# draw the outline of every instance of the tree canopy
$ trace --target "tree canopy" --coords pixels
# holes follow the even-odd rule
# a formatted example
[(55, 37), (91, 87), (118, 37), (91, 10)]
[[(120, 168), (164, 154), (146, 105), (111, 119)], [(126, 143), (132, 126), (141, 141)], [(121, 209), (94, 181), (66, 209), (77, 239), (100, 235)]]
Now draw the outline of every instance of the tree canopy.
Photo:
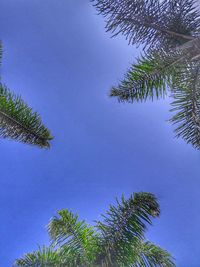
[(87, 267), (132, 267), (130, 266), (139, 267), (174, 267), (175, 265), (172, 257), (167, 251), (147, 240), (145, 237), (147, 226), (152, 224), (152, 219), (158, 217), (160, 213), (160, 208), (157, 199), (153, 194), (141, 192), (133, 194), (126, 200), (123, 195), (120, 202), (118, 199), (116, 205), (111, 205), (101, 221), (96, 221), (95, 225), (91, 226), (83, 220), (79, 220), (77, 215), (67, 209), (58, 211), (56, 216), (51, 219), (47, 227), (51, 243), (50, 247), (41, 247), (36, 251), (27, 254), (15, 261), (15, 266), (38, 267)]

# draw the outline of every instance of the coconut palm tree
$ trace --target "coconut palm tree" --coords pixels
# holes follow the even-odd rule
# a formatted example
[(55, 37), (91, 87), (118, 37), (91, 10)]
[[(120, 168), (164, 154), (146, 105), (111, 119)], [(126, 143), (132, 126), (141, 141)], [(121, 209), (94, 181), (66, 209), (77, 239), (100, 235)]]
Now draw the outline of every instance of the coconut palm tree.
[(25, 255), (16, 261), (14, 266), (39, 267), (130, 267), (171, 267), (175, 265), (170, 254), (165, 250), (145, 239), (145, 234), (148, 224), (152, 225), (152, 218), (158, 217), (160, 213), (160, 208), (156, 198), (153, 194), (141, 192), (132, 195), (126, 200), (123, 195), (121, 201), (117, 200), (116, 205), (111, 205), (101, 221), (97, 221), (94, 226), (90, 226), (84, 221), (78, 220), (78, 216), (67, 210), (62, 210), (58, 211), (57, 215), (51, 219), (47, 227), (51, 242), (50, 247), (39, 247), (39, 250)]
[(106, 19), (106, 29), (114, 36), (120, 34), (124, 35), (130, 44), (142, 45), (144, 50), (142, 54), (126, 73), (124, 78), (118, 85), (113, 87), (110, 92), (110, 96), (115, 97), (121, 102), (144, 102), (149, 99), (153, 100), (163, 98), (169, 94), (173, 99), (171, 111), (175, 112), (170, 121), (176, 125), (175, 130), (177, 137), (181, 137), (188, 143), (192, 144), (195, 148), (200, 149), (200, 14), (195, 0), (95, 0), (91, 0), (96, 8)]
[[(16, 95), (9, 90), (5, 85), (0, 82), (0, 137), (13, 139), (19, 141), (30, 144), (40, 146), (38, 147), (46, 148), (50, 146), (49, 142), (52, 138), (50, 133), (48, 129), (42, 124), (41, 119), (38, 113), (32, 111), (32, 109), (23, 101), (21, 97)], [(0, 62), (2, 57), (2, 45), (0, 42)]]

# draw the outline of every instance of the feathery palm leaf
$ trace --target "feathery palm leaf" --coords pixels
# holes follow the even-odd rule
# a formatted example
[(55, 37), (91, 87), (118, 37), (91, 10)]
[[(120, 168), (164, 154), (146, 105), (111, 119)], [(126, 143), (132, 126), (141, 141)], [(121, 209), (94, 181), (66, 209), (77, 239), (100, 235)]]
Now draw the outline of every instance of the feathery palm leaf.
[(172, 81), (174, 76), (176, 76), (180, 69), (180, 64), (184, 64), (189, 55), (188, 49), (183, 49), (171, 52), (159, 51), (154, 51), (145, 55), (138, 59), (137, 64), (132, 65), (130, 69), (127, 73), (124, 79), (118, 86), (111, 89), (110, 96), (113, 97), (117, 97), (119, 101), (131, 102), (136, 101), (146, 101), (147, 99), (164, 98), (167, 92), (167, 86), (172, 86)]
[(89, 263), (94, 261), (94, 256), (96, 253), (98, 248), (97, 245), (98, 240), (98, 236), (93, 228), (88, 226), (85, 221), (78, 221), (78, 216), (67, 210), (58, 211), (58, 215), (51, 219), (50, 223), (48, 225), (48, 232), (53, 242), (57, 244), (62, 247), (66, 246), (72, 248), (77, 252), (78, 259), (81, 263), (81, 261), (87, 261), (89, 265)]
[(175, 265), (170, 254), (168, 252), (148, 241), (146, 242), (137, 242), (137, 243), (133, 248), (133, 252), (130, 256), (129, 263), (130, 261), (130, 266), (139, 267), (145, 266), (158, 267), (156, 266), (165, 267), (175, 267)]
[(41, 147), (49, 147), (49, 142), (52, 138), (48, 129), (43, 126), (40, 117), (37, 113), (32, 111), (32, 110), (20, 97), (15, 95), (4, 85), (0, 84), (0, 137), (6, 138), (10, 138), (26, 143), (37, 145)]
[(125, 36), (131, 44), (143, 44), (151, 48), (156, 47), (165, 47), (174, 46), (192, 39), (199, 34), (200, 22), (199, 14), (195, 8), (194, 9), (193, 1), (189, 0), (177, 0), (173, 1), (169, 0), (162, 1), (158, 0), (120, 0), (122, 1), (114, 0), (92, 0), (96, 9), (107, 19), (106, 30), (112, 32), (114, 36), (121, 34)]
[(106, 260), (110, 260), (110, 264), (114, 263), (114, 267), (117, 262), (125, 263), (127, 256), (129, 259), (130, 252), (137, 242), (137, 240), (143, 240), (146, 227), (146, 223), (151, 224), (151, 218), (158, 217), (160, 213), (160, 209), (155, 196), (149, 193), (136, 193), (127, 200), (122, 196), (121, 204), (117, 199), (117, 206), (111, 205), (104, 218), (103, 222), (98, 221), (97, 226), (103, 236), (104, 243), (103, 247), (107, 250), (105, 252), (109, 258)]
[[(0, 82), (0, 137), (4, 138), (8, 138), (34, 145), (36, 145), (42, 148), (46, 148), (50, 146), (49, 142), (52, 138), (48, 129), (42, 124), (41, 119), (38, 113), (32, 111), (32, 109), (23, 101), (21, 97), (18, 96), (13, 93), (4, 85)], [(0, 41), (0, 63), (1, 65), (2, 53), (2, 44)]]
[(172, 93), (174, 100), (171, 105), (173, 106), (171, 110), (177, 113), (171, 118), (171, 122), (177, 126), (176, 130), (177, 137), (182, 137), (187, 143), (191, 143), (195, 148), (200, 148), (200, 89), (199, 91), (200, 85), (200, 66), (199, 62), (195, 63), (192, 64), (190, 63), (186, 65), (186, 68), (182, 71), (181, 75), (177, 77), (176, 82), (176, 87), (172, 89)]
[(31, 253), (26, 254), (23, 258), (16, 260), (14, 266), (35, 267), (64, 267), (66, 266), (62, 263), (62, 259), (57, 251), (53, 250), (53, 248), (49, 247), (41, 247), (43, 248), (39, 248), (39, 250)]
[(14, 266), (35, 267), (69, 267), (82, 266), (79, 258), (77, 254), (78, 254), (77, 251), (68, 246), (64, 246), (66, 247), (56, 249), (53, 247), (43, 247), (41, 248), (39, 247), (38, 251), (33, 251), (35, 252), (25, 254), (23, 257), (15, 261)]

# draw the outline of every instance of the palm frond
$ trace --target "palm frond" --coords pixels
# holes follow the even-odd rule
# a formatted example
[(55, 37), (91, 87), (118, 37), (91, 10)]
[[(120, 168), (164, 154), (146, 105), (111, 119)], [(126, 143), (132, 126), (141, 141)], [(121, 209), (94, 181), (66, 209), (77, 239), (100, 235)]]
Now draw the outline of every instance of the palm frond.
[(104, 218), (103, 222), (97, 222), (97, 227), (103, 236), (105, 252), (106, 256), (110, 262), (110, 264), (114, 263), (116, 265), (120, 257), (125, 258), (127, 251), (130, 251), (130, 247), (134, 241), (138, 239), (143, 240), (146, 228), (146, 224), (150, 224), (152, 223), (151, 219), (160, 215), (160, 209), (156, 198), (153, 194), (147, 193), (136, 193), (127, 200), (123, 197), (120, 203), (117, 199), (117, 206), (111, 205)]
[(176, 1), (168, 0), (163, 1), (155, 0), (120, 0), (122, 1), (114, 0), (92, 0), (98, 12), (107, 18), (106, 30), (112, 32), (114, 36), (121, 34), (125, 36), (131, 44), (143, 44), (147, 47), (153, 48), (154, 47), (173, 47), (192, 39), (199, 34), (200, 24), (199, 14), (197, 10), (194, 6), (194, 2), (191, 0), (174, 0)]
[(199, 91), (200, 85), (200, 64), (197, 62), (190, 63), (185, 66), (185, 68), (180, 75), (176, 77), (176, 85), (173, 89), (172, 94), (174, 100), (171, 105), (172, 105), (171, 111), (176, 113), (171, 119), (170, 121), (177, 126), (175, 130), (177, 137), (182, 137), (187, 143), (191, 143), (195, 148), (200, 149), (200, 89)]
[(52, 138), (48, 130), (42, 123), (40, 117), (37, 113), (32, 111), (32, 109), (18, 96), (14, 94), (4, 85), (0, 84), (0, 137), (6, 138), (10, 138), (15, 140), (45, 148), (50, 146), (49, 142)]
[(120, 102), (128, 102), (152, 100), (166, 97), (168, 86), (171, 86), (173, 77), (174, 77), (179, 69), (181, 64), (185, 65), (184, 64), (188, 56), (190, 47), (188, 49), (184, 48), (170, 52), (160, 51), (154, 51), (145, 55), (138, 59), (138, 62), (131, 67), (126, 74), (124, 79), (120, 83), (117, 87), (113, 87), (110, 92), (110, 97), (117, 97)]
[[(60, 248), (59, 249), (59, 254), (62, 259), (64, 266), (73, 267), (82, 267), (83, 261), (82, 257), (80, 257), (80, 253), (77, 249), (65, 244), (65, 245)], [(86, 261), (87, 263), (87, 260)]]
[(43, 246), (42, 249), (40, 246), (38, 250), (31, 253), (29, 253), (25, 254), (22, 258), (18, 259), (15, 261), (14, 266), (19, 267), (23, 267), (21, 266), (28, 267), (67, 267), (65, 266), (72, 267), (77, 267), (82, 266), (80, 260), (78, 256), (78, 252), (69, 246), (65, 246), (61, 248), (57, 249), (56, 250), (53, 246), (51, 247), (47, 247)]
[(50, 247), (44, 247), (40, 248), (39, 246), (39, 250), (34, 252), (25, 254), (21, 259), (17, 259), (15, 263), (14, 262), (14, 266), (19, 267), (46, 267), (65, 267), (60, 254), (52, 248)]
[(132, 256), (130, 252), (130, 258), (129, 260), (130, 264), (129, 266), (139, 267), (143, 266), (160, 267), (175, 267), (174, 261), (171, 255), (165, 250), (148, 241), (146, 242), (138, 242), (134, 244), (132, 254)]
[(53, 242), (64, 248), (66, 246), (74, 249), (77, 253), (77, 260), (87, 262), (89, 263), (94, 261), (98, 250), (98, 246), (97, 244), (98, 240), (98, 236), (93, 228), (87, 225), (85, 221), (78, 221), (78, 216), (67, 210), (58, 210), (58, 216), (53, 217), (47, 227), (50, 236)]

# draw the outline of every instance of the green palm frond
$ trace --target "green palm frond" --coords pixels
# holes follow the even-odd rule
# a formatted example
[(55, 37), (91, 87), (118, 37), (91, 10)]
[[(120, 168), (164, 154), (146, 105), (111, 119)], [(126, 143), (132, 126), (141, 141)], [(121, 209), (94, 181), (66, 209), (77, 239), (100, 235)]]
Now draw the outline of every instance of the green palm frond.
[[(83, 262), (83, 258), (80, 256), (80, 252), (75, 248), (75, 249), (69, 245), (65, 245), (61, 247), (63, 248), (59, 248), (59, 254), (62, 259), (64, 266), (71, 267), (82, 267)], [(87, 260), (86, 261), (87, 263)]]
[(187, 143), (191, 143), (195, 148), (200, 149), (200, 65), (197, 61), (186, 65), (185, 68), (180, 75), (176, 77), (176, 87), (173, 89), (172, 94), (174, 100), (171, 105), (172, 105), (172, 111), (177, 113), (171, 118), (171, 122), (177, 126), (175, 130), (177, 137), (182, 137)]
[(19, 267), (67, 267), (64, 264), (60, 255), (57, 251), (53, 250), (53, 248), (49, 247), (44, 247), (40, 248), (39, 246), (39, 250), (25, 255), (20, 259), (16, 260), (16, 261), (14, 264), (14, 266)]
[(118, 86), (111, 89), (110, 96), (113, 97), (117, 97), (119, 101), (128, 102), (152, 100), (162, 98), (166, 96), (168, 86), (171, 86), (173, 78), (179, 70), (181, 64), (184, 64), (188, 56), (189, 51), (185, 48), (186, 49), (177, 50), (172, 52), (158, 51), (154, 51), (139, 58), (137, 64), (132, 65), (132, 66), (125, 76), (125, 77)]
[(156, 47), (172, 47), (192, 39), (193, 37), (198, 35), (200, 27), (200, 22), (198, 10), (194, 6), (194, 2), (191, 0), (177, 0), (173, 1), (169, 0), (162, 1), (156, 0), (123, 0), (119, 1), (115, 0), (92, 0), (98, 12), (107, 18), (106, 30), (112, 32), (114, 36), (120, 34), (125, 36), (131, 44), (143, 44), (146, 46), (151, 48)]
[(64, 248), (66, 246), (71, 248), (77, 251), (77, 261), (85, 261), (89, 263), (95, 261), (94, 255), (96, 255), (98, 248), (97, 244), (98, 240), (98, 236), (93, 228), (87, 225), (85, 221), (79, 221), (78, 216), (67, 210), (58, 210), (58, 216), (53, 217), (48, 225), (48, 232), (53, 242)]
[[(13, 93), (4, 85), (0, 82), (0, 137), (14, 139), (14, 140), (29, 144), (36, 145), (42, 148), (46, 148), (50, 147), (49, 141), (53, 139), (50, 134), (49, 130), (42, 124), (41, 119), (38, 113), (32, 111), (32, 109), (23, 101), (21, 97), (18, 96)], [(2, 44), (0, 40), (0, 65), (2, 58)]]
[(165, 267), (175, 267), (175, 265), (173, 259), (169, 253), (158, 246), (148, 241), (146, 242), (139, 242), (135, 243), (133, 247), (133, 251), (132, 256), (130, 253), (130, 266), (139, 267), (145, 266), (158, 267), (156, 266)]
[(122, 196), (121, 202), (117, 201), (117, 206), (111, 205), (104, 218), (103, 222), (97, 222), (97, 227), (102, 234), (104, 242), (105, 254), (109, 257), (108, 262), (110, 259), (110, 264), (112, 263), (116, 264), (122, 257), (125, 261), (127, 250), (129, 253), (131, 248), (132, 250), (132, 245), (135, 240), (143, 240), (146, 228), (146, 224), (151, 224), (152, 220), (151, 219), (159, 216), (160, 212), (159, 205), (155, 196), (149, 193), (136, 193), (127, 200)]
[(31, 253), (29, 253), (25, 254), (22, 258), (16, 260), (14, 264), (14, 266), (19, 267), (64, 267), (77, 267), (82, 266), (82, 264), (79, 257), (78, 252), (69, 246), (65, 246), (61, 248), (57, 249), (56, 249), (52, 246), (53, 247), (48, 247), (42, 246), (44, 247), (38, 249), (38, 250)]
[(50, 147), (49, 142), (52, 138), (48, 130), (42, 123), (40, 117), (37, 113), (32, 111), (32, 109), (20, 98), (22, 97), (17, 96), (10, 91), (6, 86), (0, 84), (0, 137), (9, 138), (26, 143), (36, 145), (40, 147)]

